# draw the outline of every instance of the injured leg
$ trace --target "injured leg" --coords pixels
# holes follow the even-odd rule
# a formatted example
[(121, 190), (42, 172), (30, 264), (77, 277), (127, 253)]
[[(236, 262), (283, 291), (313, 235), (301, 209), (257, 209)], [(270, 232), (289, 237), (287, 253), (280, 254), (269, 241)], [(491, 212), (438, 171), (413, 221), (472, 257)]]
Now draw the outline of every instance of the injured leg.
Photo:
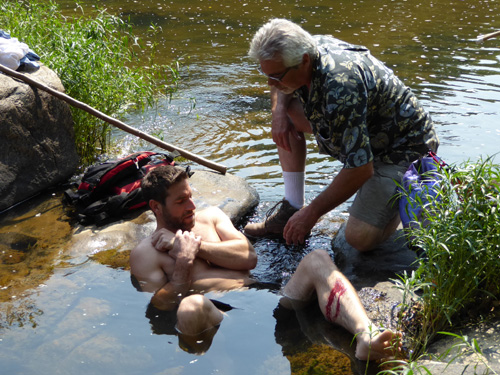
[(355, 336), (357, 344), (356, 357), (362, 360), (386, 358), (393, 356), (393, 338), (399, 338), (401, 334), (396, 334), (389, 330), (381, 332), (372, 323), (368, 317), (355, 289), (346, 277), (340, 272), (331, 259), (327, 252), (319, 249), (306, 255), (300, 263), (296, 271), (283, 290), (285, 297), (280, 302), (286, 307), (297, 308), (300, 304), (310, 301), (315, 292), (317, 296), (320, 309), (327, 320), (343, 327)]

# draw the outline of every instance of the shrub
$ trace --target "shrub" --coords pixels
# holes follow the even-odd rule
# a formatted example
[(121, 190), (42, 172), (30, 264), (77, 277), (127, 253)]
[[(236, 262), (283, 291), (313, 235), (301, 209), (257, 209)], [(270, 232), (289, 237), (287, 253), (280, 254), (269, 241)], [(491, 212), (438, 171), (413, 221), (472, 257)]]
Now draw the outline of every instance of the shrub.
[[(118, 116), (131, 106), (143, 109), (148, 105), (154, 105), (159, 93), (170, 94), (175, 90), (178, 77), (178, 62), (172, 67), (152, 63), (156, 47), (154, 43), (144, 46), (133, 33), (131, 25), (117, 17), (100, 10), (86, 15), (80, 7), (81, 15), (77, 17), (64, 17), (54, 2), (43, 3), (36, 0), (20, 0), (0, 2), (0, 26), (14, 37), (25, 43), (41, 57), (41, 62), (56, 72), (62, 81), (68, 95), (91, 106), (110, 116)], [(75, 123), (76, 145), (83, 165), (94, 162), (95, 156), (106, 151), (109, 145), (110, 128), (108, 124), (78, 109), (72, 108)]]
[(412, 332), (413, 350), (415, 354), (421, 353), (439, 331), (455, 329), (467, 320), (473, 319), (491, 308), (491, 302), (500, 298), (500, 285), (497, 280), (500, 269), (500, 227), (499, 223), (500, 193), (500, 167), (494, 164), (491, 157), (474, 163), (466, 162), (459, 166), (453, 166), (451, 170), (443, 174), (444, 182), (441, 187), (440, 198), (435, 200), (429, 196), (429, 209), (426, 214), (425, 225), (417, 224), (411, 234), (411, 245), (417, 249), (421, 255), (418, 261), (420, 265), (413, 275), (405, 275), (399, 283), (406, 296), (420, 288), (420, 293), (412, 293), (413, 311), (410, 315), (417, 320), (418, 331)]

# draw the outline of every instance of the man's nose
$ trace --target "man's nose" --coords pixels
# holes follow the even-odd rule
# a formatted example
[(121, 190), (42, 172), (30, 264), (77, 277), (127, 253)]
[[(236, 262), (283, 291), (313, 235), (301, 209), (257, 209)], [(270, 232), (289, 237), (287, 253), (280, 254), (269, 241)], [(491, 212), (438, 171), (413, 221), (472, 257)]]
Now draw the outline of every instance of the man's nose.
[(196, 208), (196, 206), (193, 199), (191, 197), (189, 200), (188, 209), (191, 210), (195, 210)]

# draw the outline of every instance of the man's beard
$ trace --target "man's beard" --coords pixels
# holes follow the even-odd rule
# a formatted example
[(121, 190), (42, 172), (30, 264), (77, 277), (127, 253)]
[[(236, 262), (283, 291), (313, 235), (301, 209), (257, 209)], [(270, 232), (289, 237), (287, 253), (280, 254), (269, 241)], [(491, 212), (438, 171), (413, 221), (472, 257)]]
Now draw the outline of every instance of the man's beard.
[(193, 216), (191, 216), (191, 220), (189, 222), (185, 222), (186, 216), (180, 218), (178, 217), (173, 217), (168, 210), (164, 209), (163, 212), (163, 219), (166, 224), (172, 229), (174, 230), (174, 232), (180, 229), (180, 230), (185, 231), (191, 231), (195, 224), (194, 211), (192, 211)]

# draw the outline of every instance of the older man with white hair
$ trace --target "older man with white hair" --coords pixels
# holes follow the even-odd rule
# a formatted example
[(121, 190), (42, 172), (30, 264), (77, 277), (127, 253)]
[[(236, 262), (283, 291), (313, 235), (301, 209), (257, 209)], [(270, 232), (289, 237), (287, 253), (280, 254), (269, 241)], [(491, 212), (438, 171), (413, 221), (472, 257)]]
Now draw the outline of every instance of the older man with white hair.
[[(397, 204), (393, 200), (398, 182), (411, 162), (426, 154), (429, 150), (436, 151), (439, 143), (430, 117), (410, 89), (364, 47), (350, 44), (329, 36), (313, 36), (298, 25), (285, 19), (273, 19), (258, 30), (250, 45), (249, 55), (260, 64), (259, 70), (267, 77), (271, 89), (272, 137), (277, 146), (284, 179), (285, 195), (279, 206), (264, 222), (247, 224), (245, 234), (257, 237), (279, 234), (283, 236), (287, 243), (302, 243), (321, 216), (337, 207), (356, 193), (345, 231), (346, 239), (358, 251), (369, 251), (384, 241), (395, 231), (400, 221)], [(303, 133), (313, 133), (320, 151), (343, 163), (343, 167), (328, 187), (304, 207), (306, 145)]]

